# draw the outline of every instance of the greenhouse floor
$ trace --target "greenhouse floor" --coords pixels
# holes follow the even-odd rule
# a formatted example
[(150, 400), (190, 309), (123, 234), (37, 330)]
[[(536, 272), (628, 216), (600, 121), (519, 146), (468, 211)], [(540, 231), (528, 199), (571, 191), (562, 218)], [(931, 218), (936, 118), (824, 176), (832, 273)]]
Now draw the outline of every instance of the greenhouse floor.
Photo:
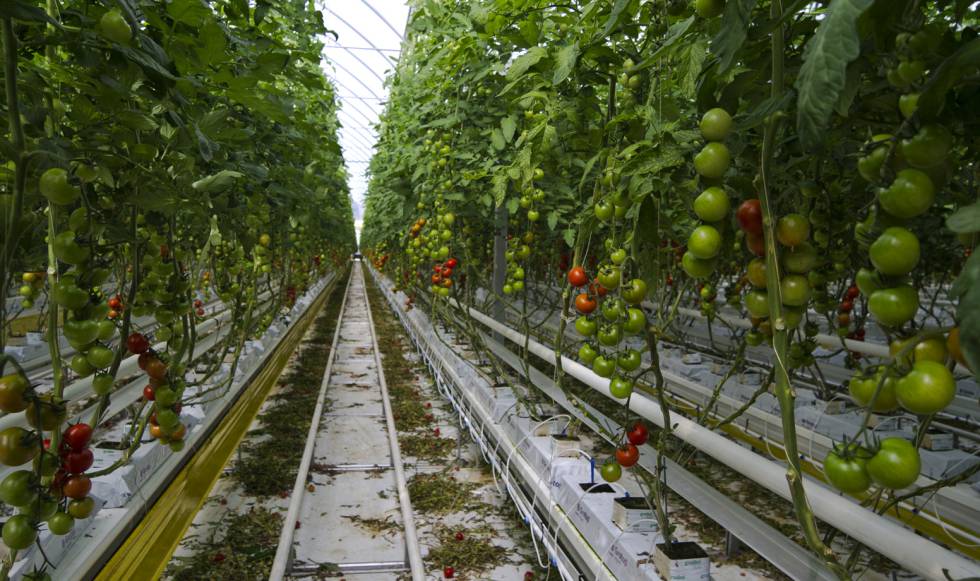
[[(588, 571), (586, 551), (601, 561), (619, 539), (596, 540), (598, 549), (590, 548), (588, 525), (555, 518), (556, 529), (542, 534), (542, 522), (528, 516), (527, 507), (515, 508), (514, 492), (529, 485), (504, 478), (499, 466), (486, 463), (486, 443), (473, 438), (468, 423), (440, 389), (381, 290), (356, 262), (345, 290), (342, 280), (318, 316), (178, 547), (165, 576), (172, 579), (231, 578), (272, 570), (271, 578), (409, 579), (414, 574), (407, 536), (415, 537), (418, 579), (546, 579), (582, 574), (596, 578), (658, 579), (648, 554), (641, 549), (632, 575), (615, 575), (606, 569)], [(712, 579), (771, 579), (785, 576), (749, 550), (726, 553), (726, 536), (712, 533), (697, 509), (679, 502), (673, 508), (679, 538), (699, 541), (710, 556)], [(580, 447), (592, 453), (607, 447), (599, 440), (583, 432)], [(621, 489), (632, 495), (643, 494), (637, 479), (628, 472)], [(387, 436), (394, 427), (399, 449), (394, 455)], [(473, 351), (462, 345), (458, 354), (476, 361)], [(638, 538), (651, 544), (660, 536), (649, 532)], [(398, 472), (405, 478), (404, 497), (399, 497)], [(513, 464), (521, 452), (511, 452), (502, 457)], [(294, 527), (282, 526), (295, 514)]]

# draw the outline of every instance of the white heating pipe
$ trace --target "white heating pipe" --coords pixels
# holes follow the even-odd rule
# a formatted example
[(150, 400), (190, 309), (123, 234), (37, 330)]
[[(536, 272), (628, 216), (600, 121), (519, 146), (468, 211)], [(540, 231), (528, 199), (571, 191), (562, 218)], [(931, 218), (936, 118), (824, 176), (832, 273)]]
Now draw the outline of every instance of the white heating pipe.
[[(815, 516), (912, 572), (934, 581), (946, 581), (946, 571), (953, 579), (980, 577), (980, 565), (946, 549), (920, 536), (889, 519), (844, 499), (836, 493), (806, 479), (804, 483), (810, 504)], [(671, 415), (674, 435), (787, 500), (791, 499), (784, 466), (766, 459), (743, 447), (737, 443), (678, 414)], [(555, 364), (555, 352), (548, 347), (474, 309), (466, 309), (453, 300), (453, 304), (466, 310), (472, 317), (515, 344), (524, 345), (536, 356)], [(568, 374), (614, 400), (608, 389), (609, 382), (574, 360), (562, 356), (562, 366)], [(642, 397), (629, 399), (629, 406), (636, 413), (663, 427), (664, 419), (657, 401)]]

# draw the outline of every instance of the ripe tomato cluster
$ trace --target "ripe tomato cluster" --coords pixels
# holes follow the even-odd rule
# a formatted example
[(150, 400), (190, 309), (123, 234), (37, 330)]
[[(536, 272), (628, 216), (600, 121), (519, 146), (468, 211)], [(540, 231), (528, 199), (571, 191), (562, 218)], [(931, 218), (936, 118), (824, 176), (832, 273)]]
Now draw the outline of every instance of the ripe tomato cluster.
[(454, 258), (450, 258), (444, 262), (435, 264), (432, 268), (433, 272), (430, 278), (431, 284), (430, 289), (433, 294), (444, 297), (449, 297), (453, 283), (453, 276), (454, 270), (458, 264), (458, 260)]
[(182, 408), (181, 399), (185, 385), (184, 380), (156, 353), (152, 349), (147, 338), (140, 333), (133, 333), (127, 339), (127, 348), (133, 353), (139, 355), (138, 364), (147, 376), (148, 382), (143, 391), (144, 400), (153, 401), (153, 410), (149, 416), (150, 436), (161, 444), (166, 444), (174, 451), (182, 451), (187, 430), (179, 417)]
[(600, 470), (600, 474), (605, 481), (610, 482), (618, 481), (622, 476), (622, 469), (634, 466), (639, 460), (639, 447), (645, 444), (649, 437), (649, 432), (644, 423), (637, 421), (625, 434), (626, 441), (621, 443), (616, 449), (614, 457), (603, 463)]

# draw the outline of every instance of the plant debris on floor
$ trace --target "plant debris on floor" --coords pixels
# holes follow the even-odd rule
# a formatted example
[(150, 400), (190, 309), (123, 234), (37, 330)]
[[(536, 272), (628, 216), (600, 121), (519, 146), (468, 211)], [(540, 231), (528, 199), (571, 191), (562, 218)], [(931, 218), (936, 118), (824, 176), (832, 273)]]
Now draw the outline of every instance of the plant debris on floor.
[(212, 534), (208, 539), (190, 541), (194, 551), (192, 556), (176, 558), (171, 563), (165, 575), (177, 581), (188, 581), (224, 579), (233, 580), (267, 580), (277, 548), (282, 524), (282, 515), (264, 508), (255, 508), (245, 513), (228, 513), (219, 525), (212, 529)]
[[(286, 372), (279, 378), (279, 390), (271, 396), (256, 420), (261, 427), (249, 432), (239, 447), (238, 457), (233, 461), (229, 475), (243, 495), (259, 500), (285, 497), (292, 488), (303, 450), (301, 443), (305, 440), (330, 350), (331, 342), (341, 303), (337, 296), (344, 291), (348, 274), (337, 281), (301, 342)], [(227, 580), (231, 581), (267, 579), (277, 549), (282, 523), (282, 514), (266, 506), (253, 506), (243, 513), (228, 509), (218, 523), (210, 527), (208, 534), (185, 537), (182, 554), (172, 559), (163, 577), (178, 580)], [(226, 505), (226, 498), (216, 500), (220, 506)]]
[[(465, 431), (451, 437), (441, 437), (434, 426), (455, 424), (426, 369), (410, 358), (414, 349), (396, 315), (392, 311), (369, 275), (366, 282), (373, 313), (382, 361), (403, 457), (440, 466), (436, 471), (420, 471), (409, 477), (407, 484), (429, 574), (439, 577), (447, 567), (453, 568), (453, 578), (463, 580), (508, 578), (533, 578), (544, 570), (534, 565), (530, 534), (508, 499), (496, 491), (487, 494), (489, 470)], [(470, 481), (476, 467), (475, 477), (485, 482)], [(487, 497), (496, 498), (496, 503), (486, 502)], [(486, 523), (497, 522), (497, 527)]]

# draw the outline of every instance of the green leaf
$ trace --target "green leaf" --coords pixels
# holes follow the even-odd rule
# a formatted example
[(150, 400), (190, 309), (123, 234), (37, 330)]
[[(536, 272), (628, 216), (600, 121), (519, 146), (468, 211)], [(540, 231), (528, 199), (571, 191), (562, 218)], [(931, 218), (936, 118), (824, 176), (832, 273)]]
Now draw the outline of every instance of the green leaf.
[(517, 124), (515, 116), (511, 115), (503, 118), (501, 121), (501, 128), (503, 137), (507, 143), (512, 140), (516, 130)]
[(507, 71), (506, 76), (507, 80), (514, 80), (524, 74), (528, 69), (536, 64), (547, 55), (547, 48), (535, 46), (531, 48), (525, 53), (518, 57), (512, 62), (510, 67)]
[(236, 180), (244, 176), (242, 173), (229, 170), (222, 170), (217, 173), (194, 182), (190, 186), (195, 190), (204, 193), (216, 192), (231, 187)]
[(795, 86), (798, 92), (798, 112), (797, 125), (801, 141), (805, 148), (814, 149), (820, 144), (832, 113), (845, 86), (847, 66), (860, 55), (860, 40), (857, 28), (857, 20), (872, 4), (874, 0), (834, 0), (812, 38), (807, 43), (804, 49), (804, 62)]
[(963, 77), (963, 73), (976, 67), (980, 62), (980, 38), (976, 38), (967, 43), (945, 60), (941, 64), (929, 78), (917, 102), (917, 111), (920, 118), (927, 119), (932, 119), (939, 113), (946, 99), (946, 95)]
[(973, 253), (964, 266), (951, 291), (951, 295), (959, 297), (956, 317), (960, 330), (960, 344), (964, 357), (977, 378), (980, 379), (980, 253)]
[(198, 58), (204, 66), (216, 64), (224, 60), (224, 52), (227, 45), (227, 40), (223, 29), (215, 22), (210, 22), (202, 28), (199, 34), (200, 45), (197, 49)]
[(961, 208), (947, 218), (946, 225), (950, 230), (959, 234), (964, 233), (971, 233), (980, 231), (980, 201), (971, 205)]
[(621, 17), (625, 9), (629, 4), (631, 0), (616, 0), (614, 5), (599, 37), (607, 37), (609, 34), (617, 24)]
[(207, 3), (202, 0), (171, 0), (167, 5), (167, 12), (175, 21), (183, 23), (193, 27), (201, 27), (207, 19), (213, 18), (213, 14)]
[(733, 63), (738, 52), (748, 35), (748, 30), (751, 20), (751, 14), (756, 5), (758, 0), (729, 0), (726, 5), (722, 20), (724, 24), (711, 42), (711, 50), (719, 58), (719, 73), (723, 73), (728, 70)]
[(554, 231), (559, 219), (558, 211), (553, 210), (548, 213), (547, 219), (547, 223), (549, 230)]
[(552, 84), (557, 85), (566, 79), (574, 68), (579, 54), (579, 44), (575, 42), (559, 49), (556, 54), (555, 60), (556, 64), (552, 80)]
[(499, 151), (504, 149), (506, 146), (506, 142), (502, 133), (499, 128), (494, 128), (491, 132), (490, 139), (491, 137), (491, 142), (494, 148)]
[(658, 59), (678, 40), (684, 35), (695, 21), (695, 16), (693, 15), (686, 19), (674, 24), (669, 28), (667, 37), (661, 45), (648, 57), (634, 68), (630, 73), (634, 73), (652, 66), (657, 63)]
[(494, 198), (494, 207), (500, 207), (506, 198), (507, 186), (509, 179), (506, 173), (502, 171), (499, 171), (494, 174), (491, 181), (492, 185), (492, 191)]

